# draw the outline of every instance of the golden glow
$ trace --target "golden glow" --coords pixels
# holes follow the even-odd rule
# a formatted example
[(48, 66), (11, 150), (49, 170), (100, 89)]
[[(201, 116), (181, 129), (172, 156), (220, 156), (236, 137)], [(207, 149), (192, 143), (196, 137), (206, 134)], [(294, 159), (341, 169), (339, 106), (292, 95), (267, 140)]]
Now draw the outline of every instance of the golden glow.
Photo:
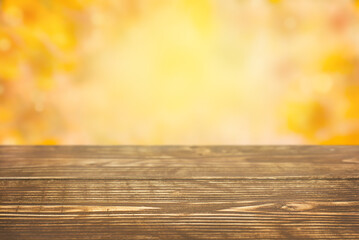
[(4, 144), (226, 144), (359, 143), (359, 74), (358, 70), (359, 10), (356, 1), (327, 1), (211, 0), (150, 0), (108, 0), (56, 1), (2, 0), (0, 12), (0, 141)]

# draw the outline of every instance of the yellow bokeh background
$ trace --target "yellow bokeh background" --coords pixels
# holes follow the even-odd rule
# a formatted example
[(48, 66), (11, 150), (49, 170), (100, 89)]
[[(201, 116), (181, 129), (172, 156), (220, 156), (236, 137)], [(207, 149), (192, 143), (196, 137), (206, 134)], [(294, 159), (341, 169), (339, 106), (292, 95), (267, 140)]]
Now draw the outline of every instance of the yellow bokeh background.
[(306, 0), (122, 0), (0, 0), (0, 144), (355, 144), (359, 143), (359, 2), (354, 0), (318, 1)]

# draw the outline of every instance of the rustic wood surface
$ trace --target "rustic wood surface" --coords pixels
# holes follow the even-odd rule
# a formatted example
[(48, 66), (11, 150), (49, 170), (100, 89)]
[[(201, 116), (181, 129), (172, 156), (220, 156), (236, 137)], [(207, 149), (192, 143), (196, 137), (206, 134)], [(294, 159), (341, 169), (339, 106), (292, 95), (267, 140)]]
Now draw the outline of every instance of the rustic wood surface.
[(0, 146), (0, 239), (47, 239), (201, 239), (359, 239), (359, 146), (177, 146), (14, 146)]

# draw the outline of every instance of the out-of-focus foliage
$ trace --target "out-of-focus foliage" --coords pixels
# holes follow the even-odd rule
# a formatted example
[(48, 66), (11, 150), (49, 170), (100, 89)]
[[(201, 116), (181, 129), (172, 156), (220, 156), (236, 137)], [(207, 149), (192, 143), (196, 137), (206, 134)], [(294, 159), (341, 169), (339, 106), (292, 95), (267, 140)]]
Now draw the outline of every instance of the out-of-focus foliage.
[(298, 1), (286, 0), (198, 0), (194, 1), (186, 0), (52, 0), (0, 0), (0, 143), (5, 144), (225, 144), (299, 143), (358, 144), (359, 138), (359, 2), (352, 0), (324, 1), (302, 0)]
[(78, 50), (78, 45), (82, 37), (80, 31), (84, 24), (78, 19), (87, 17), (86, 8), (88, 3), (72, 1), (43, 1), (21, 0), (5, 0), (0, 2), (0, 107), (0, 142), (7, 144), (18, 143), (58, 143), (60, 134), (64, 129), (61, 114), (52, 102), (54, 97), (61, 102), (61, 96), (52, 96), (53, 89), (58, 87), (58, 82), (67, 80), (62, 76), (71, 74), (77, 63), (79, 57)]

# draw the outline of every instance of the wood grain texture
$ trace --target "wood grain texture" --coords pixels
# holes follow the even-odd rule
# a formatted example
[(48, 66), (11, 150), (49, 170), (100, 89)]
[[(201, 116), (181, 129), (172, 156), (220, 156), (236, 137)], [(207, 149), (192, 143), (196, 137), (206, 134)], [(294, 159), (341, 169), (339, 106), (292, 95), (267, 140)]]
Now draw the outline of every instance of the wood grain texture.
[(184, 239), (359, 239), (359, 146), (177, 146), (149, 147), (135, 146), (0, 146), (0, 239)]

